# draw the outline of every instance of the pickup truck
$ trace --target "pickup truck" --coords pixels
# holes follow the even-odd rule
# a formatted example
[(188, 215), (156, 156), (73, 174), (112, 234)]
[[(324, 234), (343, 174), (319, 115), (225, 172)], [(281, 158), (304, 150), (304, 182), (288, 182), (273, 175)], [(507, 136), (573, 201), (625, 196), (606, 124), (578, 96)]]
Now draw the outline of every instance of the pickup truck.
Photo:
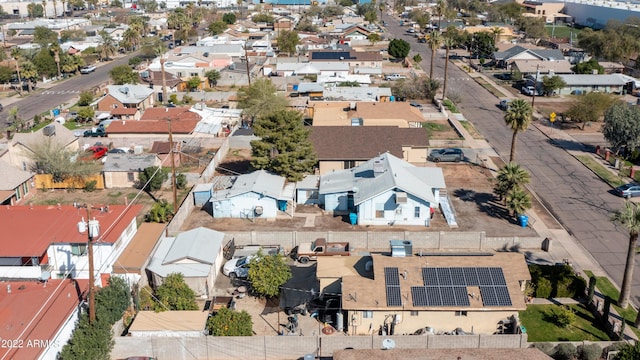
[(85, 137), (106, 137), (107, 135), (104, 128), (100, 127), (97, 128), (89, 130), (86, 130), (83, 135)]
[(350, 256), (350, 248), (348, 242), (328, 242), (323, 238), (319, 238), (310, 243), (303, 243), (299, 245), (295, 256), (296, 260), (304, 264), (308, 263), (311, 260), (317, 260), (318, 256)]
[(405, 76), (398, 74), (390, 74), (385, 76), (385, 80), (390, 81), (398, 80), (402, 79), (406, 79), (406, 76)]

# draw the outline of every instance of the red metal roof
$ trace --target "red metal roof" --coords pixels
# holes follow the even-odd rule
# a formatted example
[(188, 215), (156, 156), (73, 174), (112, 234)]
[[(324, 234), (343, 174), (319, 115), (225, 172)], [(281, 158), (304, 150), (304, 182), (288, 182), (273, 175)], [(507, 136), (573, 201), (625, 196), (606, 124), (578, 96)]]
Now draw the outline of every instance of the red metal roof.
[[(73, 312), (77, 310), (81, 297), (88, 288), (88, 280), (52, 279), (46, 283), (35, 281), (15, 281), (3, 282), (0, 294), (0, 337), (4, 341), (11, 341), (16, 347), (9, 349), (9, 345), (0, 347), (0, 359), (37, 359), (47, 347), (54, 347), (58, 350), (62, 349), (65, 343), (55, 343), (54, 338), (60, 328)], [(11, 293), (7, 292), (9, 285)]]
[[(87, 220), (87, 210), (83, 208), (76, 208), (72, 205), (50, 206), (0, 206), (0, 229), (3, 229), (0, 238), (0, 257), (41, 257), (52, 243), (79, 243), (87, 241), (87, 235), (79, 233), (77, 225), (82, 219)], [(112, 243), (116, 241), (124, 230), (138, 214), (142, 210), (142, 205), (133, 205), (128, 208), (123, 205), (108, 205), (108, 211), (101, 211), (99, 206), (91, 206), (91, 219), (100, 220), (100, 237), (94, 241)]]
[(189, 111), (191, 107), (172, 107), (174, 108), (166, 107), (156, 107), (154, 108), (149, 108), (145, 110), (141, 117), (141, 120), (162, 120), (166, 121), (167, 119), (176, 120), (201, 120), (202, 118), (199, 114)]
[[(139, 134), (168, 134), (168, 121), (164, 120), (126, 120), (122, 121), (112, 121), (107, 130), (107, 134), (130, 134), (134, 133)], [(180, 120), (172, 121), (171, 126), (173, 134), (191, 134), (200, 120), (189, 119), (185, 120)]]

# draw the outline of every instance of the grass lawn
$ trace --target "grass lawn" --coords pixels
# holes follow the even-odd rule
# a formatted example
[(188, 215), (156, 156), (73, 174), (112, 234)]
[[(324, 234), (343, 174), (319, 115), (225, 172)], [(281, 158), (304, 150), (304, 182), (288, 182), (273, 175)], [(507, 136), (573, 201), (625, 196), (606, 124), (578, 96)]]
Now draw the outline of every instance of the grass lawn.
[(575, 157), (610, 185), (614, 187), (617, 187), (625, 183), (620, 177), (615, 175), (595, 160), (589, 155), (579, 155)]
[(478, 83), (484, 88), (498, 98), (500, 98), (504, 96), (501, 92), (492, 85), (484, 80), (483, 78), (475, 78), (474, 80)]
[(479, 134), (477, 130), (475, 128), (470, 122), (466, 121), (460, 121), (460, 124), (471, 134), (474, 139), (483, 139), (483, 136)]
[(568, 39), (572, 35), (574, 40), (576, 40), (578, 36), (582, 31), (582, 29), (577, 29), (573, 27), (557, 25), (555, 27), (552, 25), (545, 25), (546, 32), (551, 38), (552, 34), (554, 38), (564, 38)]
[(437, 132), (448, 131), (450, 128), (442, 124), (430, 122), (422, 122), (422, 127), (426, 129), (429, 132)]
[(576, 320), (573, 325), (567, 328), (561, 328), (552, 323), (548, 314), (559, 305), (527, 305), (527, 310), (519, 313), (520, 320), (527, 331), (529, 342), (546, 342), (569, 341), (607, 341), (611, 340), (592, 314), (580, 304), (570, 306), (576, 314)]
[[(633, 326), (637, 315), (637, 313), (631, 305), (625, 309), (620, 308), (617, 304), (617, 300), (619, 296), (619, 292), (615, 286), (611, 283), (607, 277), (596, 277), (597, 281), (596, 286), (597, 291), (602, 294), (611, 298), (613, 307), (618, 314), (624, 318), (628, 326), (633, 330), (636, 335), (640, 337), (640, 330)], [(585, 270), (585, 274), (589, 277), (593, 277), (593, 273), (591, 271)]]

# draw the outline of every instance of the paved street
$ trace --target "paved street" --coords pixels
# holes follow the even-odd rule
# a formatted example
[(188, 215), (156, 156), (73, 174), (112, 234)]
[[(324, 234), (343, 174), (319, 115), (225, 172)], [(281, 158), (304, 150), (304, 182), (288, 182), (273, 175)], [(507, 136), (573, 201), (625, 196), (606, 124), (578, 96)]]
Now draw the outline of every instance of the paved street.
[[(626, 258), (628, 236), (625, 230), (616, 228), (610, 220), (613, 211), (620, 209), (623, 205), (623, 200), (610, 193), (610, 188), (564, 149), (580, 147), (581, 144), (566, 142), (553, 142), (542, 132), (532, 125), (527, 132), (519, 134), (516, 157), (518, 162), (532, 173), (531, 188), (562, 224), (602, 266), (610, 277), (620, 286)], [(468, 120), (472, 122), (501, 157), (508, 160), (512, 133), (504, 124), (502, 112), (496, 107), (497, 98), (473, 81), (453, 81), (448, 83), (448, 90), (454, 91), (461, 95), (462, 101), (458, 107)], [(405, 35), (406, 28), (400, 27), (398, 21), (385, 14), (384, 19), (388, 23), (389, 38), (402, 38), (410, 43), (413, 51), (420, 53), (423, 59), (421, 65), (428, 74), (430, 62), (430, 51), (425, 44), (418, 44), (414, 38)], [(434, 78), (444, 78), (444, 57), (442, 53), (437, 53), (434, 68)], [(468, 78), (469, 74), (450, 64), (449, 69), (449, 78), (461, 79)], [(636, 274), (633, 281), (632, 296), (634, 303), (639, 303), (640, 287), (640, 275)]]
[[(89, 74), (76, 76), (67, 80), (59, 82), (52, 86), (46, 85), (47, 89), (38, 88), (28, 96), (26, 94), (22, 99), (16, 100), (16, 98), (2, 100), (5, 110), (2, 114), (3, 121), (0, 125), (4, 126), (8, 113), (8, 109), (15, 107), (19, 108), (19, 116), (24, 119), (31, 119), (35, 115), (47, 111), (63, 104), (68, 103), (78, 96), (82, 91), (89, 90), (96, 86), (109, 80), (109, 71), (114, 67), (120, 65), (127, 64), (130, 57), (134, 56), (132, 53), (126, 56), (118, 58), (108, 63), (99, 63), (95, 72)], [(38, 82), (38, 87), (42, 84)]]

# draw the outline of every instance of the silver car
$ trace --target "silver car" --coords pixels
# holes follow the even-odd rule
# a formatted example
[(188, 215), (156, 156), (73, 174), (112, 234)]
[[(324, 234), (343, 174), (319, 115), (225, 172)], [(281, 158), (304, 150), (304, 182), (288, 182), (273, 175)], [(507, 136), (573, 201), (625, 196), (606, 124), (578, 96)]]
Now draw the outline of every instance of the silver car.
[(632, 197), (639, 196), (640, 196), (640, 184), (636, 183), (629, 183), (624, 185), (617, 187), (616, 189), (616, 193), (620, 196), (627, 199)]
[(464, 160), (465, 156), (462, 150), (458, 148), (444, 148), (442, 149), (433, 149), (428, 156), (427, 160), (435, 162), (441, 162), (439, 161), (448, 162), (459, 162)]

